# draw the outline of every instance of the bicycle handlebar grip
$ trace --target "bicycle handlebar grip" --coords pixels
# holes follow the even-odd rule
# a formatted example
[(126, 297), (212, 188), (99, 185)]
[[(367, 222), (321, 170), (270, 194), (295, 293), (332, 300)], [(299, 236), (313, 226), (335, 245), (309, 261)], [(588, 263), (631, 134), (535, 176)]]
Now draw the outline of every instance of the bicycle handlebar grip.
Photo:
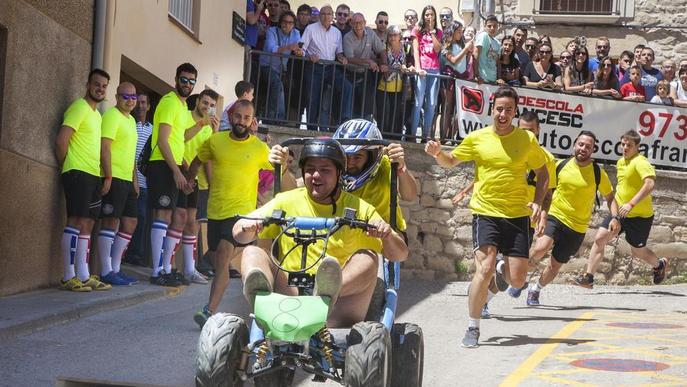
[(329, 229), (334, 227), (336, 223), (336, 218), (319, 218), (299, 217), (295, 217), (292, 225), (299, 229), (318, 230), (322, 230)]

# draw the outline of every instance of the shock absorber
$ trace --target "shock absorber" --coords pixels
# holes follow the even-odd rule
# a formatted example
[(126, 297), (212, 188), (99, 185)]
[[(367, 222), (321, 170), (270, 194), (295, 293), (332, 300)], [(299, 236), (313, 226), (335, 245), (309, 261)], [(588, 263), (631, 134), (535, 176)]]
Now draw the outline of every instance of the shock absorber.
[(257, 353), (256, 365), (259, 365), (259, 367), (263, 367), (267, 364), (265, 360), (266, 356), (269, 351), (269, 347), (267, 343), (267, 341), (263, 341), (258, 348)]
[(318, 332), (318, 337), (322, 342), (324, 355), (330, 367), (329, 371), (333, 373), (335, 371), (334, 366), (333, 352), (332, 343), (332, 339), (331, 334), (325, 326)]

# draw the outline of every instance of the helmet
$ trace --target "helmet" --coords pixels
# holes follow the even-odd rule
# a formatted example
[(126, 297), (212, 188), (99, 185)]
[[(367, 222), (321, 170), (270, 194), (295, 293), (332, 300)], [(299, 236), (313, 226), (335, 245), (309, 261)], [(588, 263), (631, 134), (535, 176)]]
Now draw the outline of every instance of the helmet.
[[(356, 175), (352, 175), (344, 172), (343, 177), (344, 190), (351, 192), (356, 190), (364, 185), (368, 179), (372, 178), (377, 174), (382, 157), (382, 146), (378, 145), (373, 146), (357, 145), (349, 145), (344, 147), (345, 152), (348, 156), (354, 154), (360, 150), (368, 150), (368, 160), (361, 172)], [(335, 139), (364, 139), (379, 140), (383, 139), (381, 134), (375, 123), (364, 119), (353, 119), (345, 122), (338, 127), (333, 137)]]
[(307, 159), (315, 157), (318, 158), (326, 158), (332, 160), (340, 172), (346, 171), (346, 155), (342, 146), (336, 141), (330, 138), (323, 137), (321, 138), (314, 138), (307, 141), (304, 145), (301, 152), (299, 162), (299, 167), (302, 169)]

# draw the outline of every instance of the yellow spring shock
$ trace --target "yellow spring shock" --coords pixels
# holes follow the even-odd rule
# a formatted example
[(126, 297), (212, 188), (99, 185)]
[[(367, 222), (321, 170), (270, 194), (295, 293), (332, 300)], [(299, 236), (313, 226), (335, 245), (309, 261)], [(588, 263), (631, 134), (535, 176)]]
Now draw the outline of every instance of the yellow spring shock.
[(323, 344), (323, 351), (326, 359), (330, 366), (330, 372), (334, 372), (334, 363), (333, 354), (332, 341), (331, 334), (325, 326), (318, 332), (318, 336)]
[(259, 347), (257, 353), (257, 363), (261, 365), (259, 366), (264, 366), (265, 364), (265, 359), (266, 355), (269, 351), (269, 349), (268, 345), (266, 341), (263, 341)]

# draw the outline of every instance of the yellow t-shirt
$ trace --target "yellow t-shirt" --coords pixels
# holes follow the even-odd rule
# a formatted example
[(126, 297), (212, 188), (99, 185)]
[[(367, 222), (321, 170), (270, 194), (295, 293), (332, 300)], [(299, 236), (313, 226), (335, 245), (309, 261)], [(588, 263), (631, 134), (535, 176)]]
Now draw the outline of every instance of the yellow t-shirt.
[[(383, 155), (379, 168), (374, 178), (368, 181), (361, 187), (351, 193), (361, 198), (366, 202), (374, 205), (376, 210), (388, 224), (390, 221), (390, 190), (391, 168), (391, 162), (387, 155)], [(403, 216), (400, 206), (398, 206), (396, 211), (397, 215), (397, 225), (399, 231), (406, 231), (406, 222)]]
[(213, 168), (212, 183), (210, 187), (207, 212), (208, 219), (221, 220), (238, 215), (244, 215), (253, 211), (257, 202), (258, 172), (262, 170), (273, 170), (272, 166), (268, 160), (269, 149), (267, 145), (255, 136), (251, 135), (245, 141), (236, 141), (230, 137), (229, 131), (215, 133), (199, 147), (197, 156), (202, 163), (211, 160)]
[(112, 140), (111, 147), (111, 163), (112, 177), (127, 181), (133, 181), (133, 174), (136, 156), (136, 147), (138, 136), (136, 128), (136, 121), (131, 115), (125, 116), (116, 106), (107, 110), (102, 117), (102, 138), (107, 138)]
[(169, 138), (169, 144), (176, 164), (181, 165), (183, 161), (184, 151), (184, 133), (188, 126), (190, 112), (185, 101), (181, 101), (173, 90), (163, 96), (156, 108), (153, 120), (153, 125), (151, 142), (152, 150), (150, 161), (165, 160), (158, 145), (159, 125), (164, 124), (170, 125), (172, 129)]
[(78, 170), (96, 176), (100, 176), (100, 152), (101, 130), (101, 114), (97, 109), (93, 110), (84, 98), (80, 98), (73, 102), (64, 113), (62, 126), (67, 126), (73, 129), (74, 133), (71, 137), (69, 143), (66, 157), (62, 169), (62, 173), (72, 170)]
[(197, 179), (199, 190), (207, 190), (209, 187), (209, 183), (205, 172), (205, 168), (204, 167), (200, 167), (199, 171), (198, 169)]
[[(596, 187), (593, 163), (580, 168), (575, 160), (570, 160), (560, 171), (557, 180), (555, 173), (549, 178), (557, 181), (549, 214), (555, 217), (568, 227), (579, 233), (586, 233), (592, 214), (595, 202)], [(599, 191), (603, 197), (610, 194), (613, 188), (606, 172), (600, 168), (601, 173), (599, 187)]]
[[(623, 157), (617, 161), (617, 178), (618, 182), (616, 188), (615, 199), (619, 207), (629, 202), (642, 187), (646, 178), (655, 178), (656, 174), (654, 168), (643, 155), (638, 154), (629, 161)], [(648, 195), (629, 211), (628, 217), (649, 217), (653, 216), (652, 196)]]
[[(356, 215), (357, 219), (372, 220), (381, 218), (373, 206), (356, 196), (343, 191), (336, 202), (336, 213), (332, 215), (332, 205), (315, 203), (309, 196), (305, 187), (280, 193), (273, 199), (254, 212), (259, 217), (270, 216), (276, 208), (284, 211), (287, 217), (342, 217), (345, 208), (352, 208), (357, 210)], [(337, 259), (342, 267), (343, 267), (352, 254), (362, 249), (369, 249), (378, 253), (382, 253), (382, 243), (380, 239), (367, 236), (363, 230), (343, 227), (329, 238), (326, 254)], [(289, 254), (283, 265), (287, 270), (301, 270), (301, 248), (299, 247)], [(324, 245), (322, 240), (309, 247), (306, 267), (311, 265), (321, 256)], [(259, 239), (274, 239), (280, 231), (279, 226), (271, 225), (260, 232)], [(281, 255), (289, 251), (296, 245), (291, 238), (284, 236), (279, 239), (279, 247)], [(307, 272), (314, 274), (317, 269), (317, 265)]]
[[(548, 189), (554, 189), (556, 184), (555, 179), (555, 175), (556, 167), (557, 163), (555, 158), (549, 151), (544, 148), (542, 148), (545, 154), (547, 170), (549, 174), (549, 180)], [(527, 193), (528, 201), (531, 202), (535, 199), (536, 187), (528, 184), (527, 189)], [(534, 180), (536, 183), (536, 174)], [(529, 170), (528, 173), (529, 176)]]
[[(189, 166), (198, 153), (198, 150), (201, 145), (210, 138), (213, 133), (212, 127), (210, 125), (206, 125), (194, 136), (192, 138), (185, 142), (184, 159)], [(190, 127), (194, 125), (196, 121), (192, 121), (188, 127)]]
[(474, 214), (506, 218), (513, 218), (529, 216), (527, 185), (526, 177), (529, 169), (538, 169), (545, 164), (546, 156), (534, 135), (530, 132), (522, 129), (516, 128), (505, 136), (499, 136), (490, 125), (482, 129), (471, 132), (452, 152), (453, 156), (462, 161), (474, 161), (476, 168), (475, 184), (469, 206)]

